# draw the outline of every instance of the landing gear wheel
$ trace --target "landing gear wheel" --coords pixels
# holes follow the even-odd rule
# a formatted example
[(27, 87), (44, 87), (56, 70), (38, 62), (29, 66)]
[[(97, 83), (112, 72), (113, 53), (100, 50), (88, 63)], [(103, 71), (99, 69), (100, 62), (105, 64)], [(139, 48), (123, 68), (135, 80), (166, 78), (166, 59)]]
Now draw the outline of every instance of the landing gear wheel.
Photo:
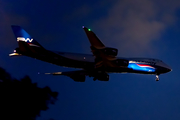
[(156, 79), (154, 80), (159, 81), (159, 77), (160, 76), (156, 75)]

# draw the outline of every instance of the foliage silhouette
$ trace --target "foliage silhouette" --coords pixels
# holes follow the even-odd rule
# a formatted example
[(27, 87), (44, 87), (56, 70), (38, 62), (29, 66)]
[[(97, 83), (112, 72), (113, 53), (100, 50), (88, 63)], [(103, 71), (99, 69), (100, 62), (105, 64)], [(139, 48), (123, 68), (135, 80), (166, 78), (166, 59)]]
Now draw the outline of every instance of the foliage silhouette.
[(58, 93), (56, 92), (52, 92), (50, 88), (48, 87), (41, 88), (37, 87), (37, 83), (32, 83), (30, 77), (26, 76), (23, 78), (19, 80), (15, 79), (12, 78), (10, 74), (6, 72), (3, 68), (0, 68), (0, 120), (16, 119), (21, 120), (35, 120), (37, 116), (40, 116), (40, 111), (43, 110), (47, 110), (48, 108), (48, 104), (54, 104), (57, 99)]

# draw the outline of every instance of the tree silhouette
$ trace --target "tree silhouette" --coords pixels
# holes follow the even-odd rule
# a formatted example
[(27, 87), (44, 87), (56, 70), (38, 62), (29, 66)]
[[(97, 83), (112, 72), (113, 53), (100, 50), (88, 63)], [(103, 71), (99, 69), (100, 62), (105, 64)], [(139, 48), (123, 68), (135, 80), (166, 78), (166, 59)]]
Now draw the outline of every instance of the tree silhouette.
[(43, 110), (47, 110), (48, 108), (48, 104), (54, 104), (57, 99), (58, 92), (52, 92), (50, 88), (48, 87), (41, 88), (37, 87), (37, 83), (32, 83), (30, 77), (26, 76), (23, 78), (19, 80), (12, 78), (10, 74), (6, 72), (3, 68), (0, 68), (0, 120), (18, 119), (19, 120), (36, 120), (34, 119), (38, 116), (40, 116), (40, 111)]

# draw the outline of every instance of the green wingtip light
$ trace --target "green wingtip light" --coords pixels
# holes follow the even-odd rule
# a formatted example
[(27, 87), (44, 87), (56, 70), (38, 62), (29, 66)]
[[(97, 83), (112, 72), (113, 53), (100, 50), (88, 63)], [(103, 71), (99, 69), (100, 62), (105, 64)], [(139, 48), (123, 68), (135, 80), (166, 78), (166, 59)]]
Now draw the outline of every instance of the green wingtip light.
[(88, 29), (88, 31), (91, 31), (91, 29)]

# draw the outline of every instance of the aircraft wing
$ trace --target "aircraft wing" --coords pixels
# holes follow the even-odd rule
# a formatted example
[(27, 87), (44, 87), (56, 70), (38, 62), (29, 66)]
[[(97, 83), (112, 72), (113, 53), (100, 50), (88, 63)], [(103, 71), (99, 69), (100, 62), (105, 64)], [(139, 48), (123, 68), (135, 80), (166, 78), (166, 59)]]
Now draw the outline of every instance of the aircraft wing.
[(62, 75), (67, 76), (73, 79), (74, 81), (79, 82), (84, 82), (85, 80), (86, 75), (88, 75), (88, 73), (87, 72), (83, 70), (78, 70), (80, 71), (75, 71), (61, 72), (47, 73), (44, 74), (58, 75)]
[(54, 75), (62, 75), (67, 76), (73, 79), (74, 81), (79, 82), (85, 82), (86, 76), (93, 77), (95, 78), (92, 80), (96, 80), (97, 79), (101, 81), (109, 81), (109, 75), (107, 73), (103, 72), (99, 72), (92, 70), (94, 71), (81, 70), (77, 70), (79, 71), (74, 71), (60, 72), (49, 73), (45, 73), (43, 74)]
[(90, 47), (92, 52), (95, 57), (95, 60), (96, 68), (99, 68), (103, 66), (113, 66), (112, 64), (112, 60), (113, 61), (117, 59), (116, 57), (118, 52), (119, 51), (115, 48), (106, 47), (99, 39), (93, 31), (90, 30), (92, 29), (89, 29), (83, 26), (83, 28), (89, 40), (91, 45)]
[(105, 48), (105, 46), (99, 39), (93, 31), (90, 30), (92, 29), (89, 29), (83, 26), (83, 28), (91, 44), (91, 47), (95, 47), (97, 49), (101, 49)]

